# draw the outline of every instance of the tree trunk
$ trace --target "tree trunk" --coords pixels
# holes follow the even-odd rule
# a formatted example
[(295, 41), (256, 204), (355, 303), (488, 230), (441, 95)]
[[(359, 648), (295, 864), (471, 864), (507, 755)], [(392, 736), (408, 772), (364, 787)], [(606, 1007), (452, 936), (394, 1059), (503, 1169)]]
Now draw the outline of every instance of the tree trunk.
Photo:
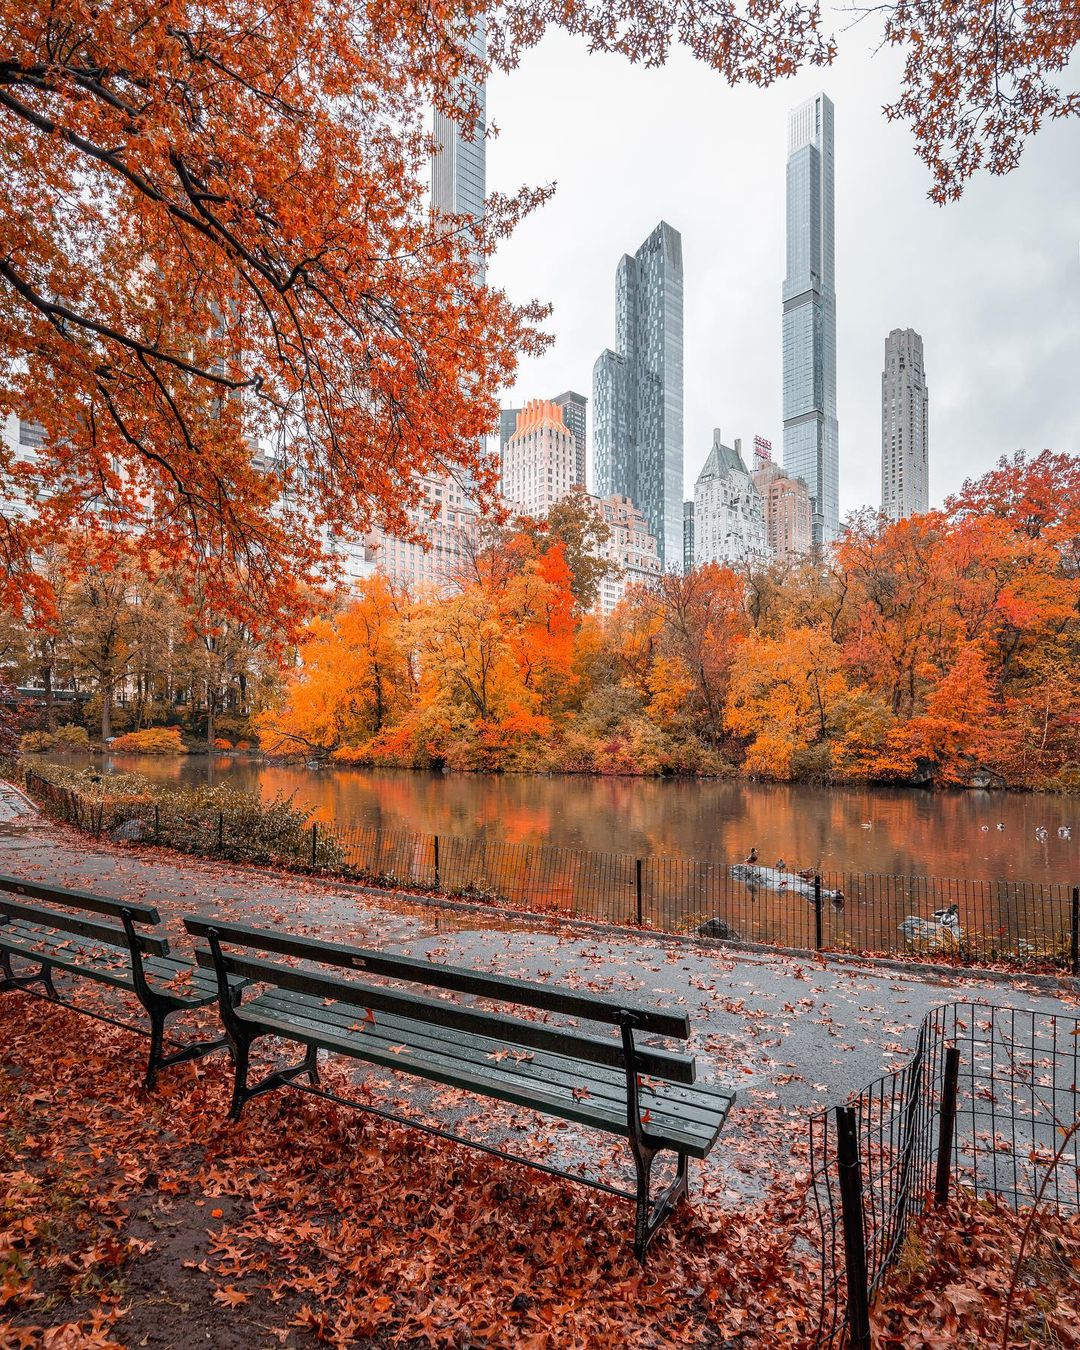
[(101, 691), (102, 697), (101, 720), (101, 738), (103, 743), (107, 742), (111, 734), (112, 687), (110, 683), (103, 682)]
[(57, 727), (57, 719), (52, 676), (53, 672), (51, 662), (43, 666), (41, 672), (44, 689), (44, 700), (47, 732), (55, 733)]
[(208, 681), (207, 683), (206, 693), (207, 709), (207, 726), (206, 737), (208, 748), (213, 749), (215, 737), (214, 719), (215, 707), (215, 698)]

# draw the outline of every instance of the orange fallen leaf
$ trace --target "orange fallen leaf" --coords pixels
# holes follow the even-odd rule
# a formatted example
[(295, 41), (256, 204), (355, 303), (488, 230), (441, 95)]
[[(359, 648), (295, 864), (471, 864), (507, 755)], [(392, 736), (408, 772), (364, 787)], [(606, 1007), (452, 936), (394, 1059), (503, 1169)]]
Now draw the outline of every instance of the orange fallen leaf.
[(250, 1294), (239, 1290), (230, 1284), (216, 1289), (213, 1296), (215, 1301), (225, 1306), (235, 1307), (247, 1302), (251, 1298)]

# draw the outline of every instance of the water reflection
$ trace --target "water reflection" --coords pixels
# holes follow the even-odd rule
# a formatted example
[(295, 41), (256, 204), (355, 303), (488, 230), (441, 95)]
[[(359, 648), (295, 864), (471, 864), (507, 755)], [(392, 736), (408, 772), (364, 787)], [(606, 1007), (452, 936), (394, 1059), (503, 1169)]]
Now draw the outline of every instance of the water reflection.
[(387, 828), (595, 850), (741, 861), (754, 846), (767, 865), (782, 857), (789, 866), (899, 874), (1080, 881), (1080, 799), (1057, 796), (979, 792), (930, 793), (922, 791), (656, 780), (438, 774), (391, 770), (309, 769), (224, 756), (161, 758), (105, 756), (105, 769), (140, 772), (169, 783), (224, 782), (268, 796), (289, 795), (314, 808), (320, 819)]

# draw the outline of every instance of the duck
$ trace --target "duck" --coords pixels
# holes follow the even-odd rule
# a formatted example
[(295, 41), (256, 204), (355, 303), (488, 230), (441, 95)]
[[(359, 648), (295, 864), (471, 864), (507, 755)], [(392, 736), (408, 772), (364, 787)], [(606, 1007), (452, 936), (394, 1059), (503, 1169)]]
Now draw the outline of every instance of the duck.
[(745, 863), (749, 865), (753, 865), (757, 863), (759, 855), (756, 846), (753, 846), (747, 856), (746, 855)]
[(1058, 828), (1057, 834), (1059, 838), (1066, 840), (1071, 838), (1071, 829), (1068, 825), (1063, 825)]

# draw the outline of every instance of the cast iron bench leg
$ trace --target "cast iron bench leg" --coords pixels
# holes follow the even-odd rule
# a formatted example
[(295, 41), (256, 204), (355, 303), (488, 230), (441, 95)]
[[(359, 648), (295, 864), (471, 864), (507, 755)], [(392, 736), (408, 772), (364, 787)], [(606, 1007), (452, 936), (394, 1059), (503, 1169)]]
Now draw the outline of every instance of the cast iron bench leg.
[(156, 1008), (148, 1009), (151, 1025), (151, 1032), (148, 1062), (144, 1082), (144, 1089), (148, 1091), (154, 1089), (158, 1069), (161, 1061), (164, 1037), (165, 1014)]
[(4, 977), (0, 984), (0, 991), (25, 988), (38, 983), (44, 984), (46, 994), (50, 1001), (61, 1002), (52, 979), (52, 967), (48, 961), (35, 956), (27, 958), (38, 962), (38, 969), (35, 973), (17, 974), (11, 964), (11, 953), (5, 950), (0, 953), (0, 967)]
[[(146, 1074), (144, 1080), (144, 1088), (149, 1091), (155, 1086), (158, 1070), (204, 1057), (219, 1049), (225, 1049), (235, 1062), (234, 1048), (227, 1035), (210, 1041), (195, 1041), (167, 1054), (163, 1052), (166, 1019), (173, 1013), (185, 1011), (183, 1006), (178, 1007), (154, 994), (151, 990), (147, 989), (146, 995), (142, 1000), (151, 1022), (151, 1041)], [(240, 992), (238, 988), (233, 991), (233, 1002), (239, 1002)]]
[(675, 1177), (671, 1184), (653, 1201), (650, 1196), (652, 1163), (660, 1149), (655, 1146), (643, 1128), (639, 1103), (639, 1081), (634, 1040), (634, 1016), (628, 1012), (620, 1017), (619, 1023), (623, 1045), (627, 1102), (628, 1133), (637, 1177), (634, 1252), (638, 1260), (644, 1264), (649, 1246), (656, 1233), (688, 1190), (688, 1160), (685, 1154), (679, 1152)]
[(234, 1066), (234, 1084), (229, 1119), (238, 1121), (247, 1101), (306, 1073), (312, 1085), (318, 1085), (317, 1046), (309, 1045), (301, 1063), (271, 1073), (253, 1086), (248, 1086), (248, 1078), (251, 1044), (262, 1035), (269, 1034), (235, 1017), (235, 1011), (242, 1003), (242, 990), (229, 984), (217, 934), (212, 928), (207, 935), (217, 977), (219, 1010)]
[(675, 1178), (657, 1198), (650, 1199), (650, 1185), (652, 1164), (658, 1151), (644, 1146), (632, 1139), (631, 1143), (637, 1176), (636, 1214), (634, 1244), (635, 1257), (644, 1264), (648, 1249), (657, 1232), (688, 1191), (688, 1160), (685, 1154), (679, 1153)]
[(269, 1074), (250, 1088), (247, 1084), (250, 1048), (258, 1036), (266, 1033), (241, 1031), (235, 1038), (233, 1044), (235, 1072), (233, 1093), (229, 1116), (230, 1120), (239, 1121), (244, 1105), (253, 1098), (285, 1084), (295, 1078), (306, 1074), (312, 1086), (319, 1084), (316, 1045), (308, 1046), (303, 1060), (296, 1064)]

